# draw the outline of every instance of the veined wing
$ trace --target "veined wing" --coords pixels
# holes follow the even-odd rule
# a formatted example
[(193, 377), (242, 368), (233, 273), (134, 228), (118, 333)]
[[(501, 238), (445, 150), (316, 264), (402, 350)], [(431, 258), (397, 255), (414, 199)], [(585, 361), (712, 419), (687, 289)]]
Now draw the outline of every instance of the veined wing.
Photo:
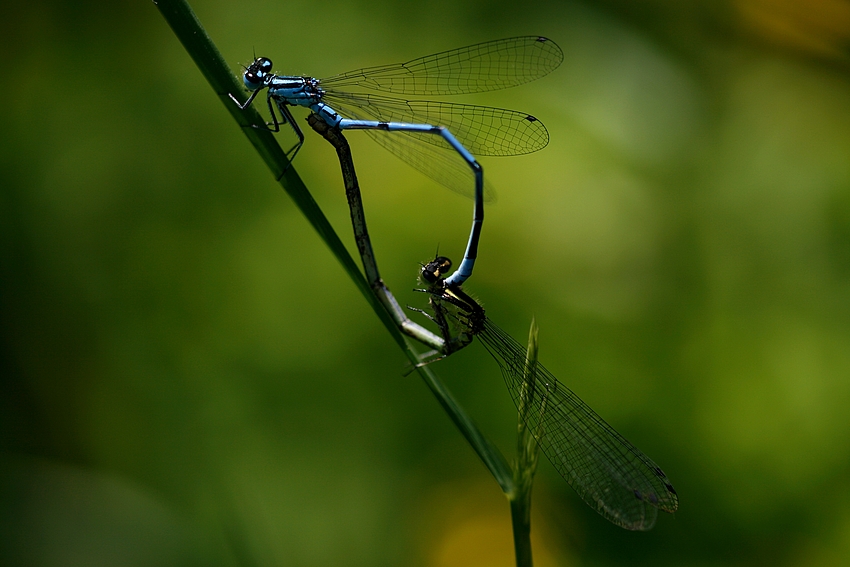
[(544, 76), (559, 66), (563, 59), (563, 53), (554, 41), (544, 37), (534, 36), (524, 36), (486, 42), (447, 51), (396, 64), (364, 68), (337, 75), (321, 80), (321, 85), (333, 88), (348, 88), (355, 86), (400, 94), (429, 96), (472, 93), (503, 89), (526, 83)]
[[(470, 167), (461, 157), (441, 136), (423, 133), (366, 129), (366, 133), (380, 145), (422, 173), (455, 192), (474, 199), (475, 187), (475, 177)], [(324, 98), (334, 109), (347, 118), (390, 122), (423, 123), (436, 117), (435, 113), (412, 112), (408, 102), (394, 98), (346, 93), (332, 93)], [(477, 136), (458, 136), (453, 128), (448, 128), (466, 147), (479, 149), (484, 143), (466, 144), (477, 139), (486, 139), (482, 133)], [(436, 107), (454, 107), (459, 112), (461, 108), (486, 108), (421, 101), (415, 105), (430, 104)], [(485, 180), (484, 200), (492, 203), (495, 199), (495, 192), (489, 182)], [(454, 116), (457, 127), (462, 121)], [(548, 141), (548, 134), (543, 126), (543, 131)]]
[[(423, 136), (408, 132), (390, 132), (369, 129), (364, 131), (377, 143), (393, 154), (436, 182), (461, 195), (475, 199), (475, 177), (470, 167), (454, 149), (448, 149), (423, 141)], [(484, 188), (484, 202), (495, 202), (496, 193), (489, 181), (485, 177)], [(431, 135), (434, 139), (439, 136)]]
[[(509, 156), (526, 154), (540, 150), (548, 144), (549, 138), (548, 132), (542, 122), (528, 114), (516, 111), (491, 107), (431, 101), (407, 101), (395, 98), (376, 95), (327, 91), (323, 98), (328, 104), (344, 116), (357, 119), (445, 126), (474, 156)], [(448, 149), (452, 149), (443, 138), (432, 134), (410, 133), (410, 136), (421, 138), (424, 142)]]
[[(658, 510), (672, 513), (679, 507), (677, 494), (665, 474), (655, 463), (610, 426), (575, 394), (538, 363), (534, 373), (535, 396), (527, 406), (526, 425), (534, 435), (544, 453), (561, 475), (575, 490), (587, 504), (613, 523), (630, 530), (648, 530), (654, 525)], [(526, 349), (486, 318), (483, 329), (477, 336), (497, 361), (514, 402), (519, 406), (526, 368)]]

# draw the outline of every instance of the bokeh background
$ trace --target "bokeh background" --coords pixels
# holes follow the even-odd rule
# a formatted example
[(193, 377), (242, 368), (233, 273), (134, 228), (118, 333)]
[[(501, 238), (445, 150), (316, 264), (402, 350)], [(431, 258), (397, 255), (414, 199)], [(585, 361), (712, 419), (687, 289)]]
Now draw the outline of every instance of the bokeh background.
[[(0, 402), (0, 563), (5, 565), (506, 566), (513, 563), (508, 506), (499, 489), (405, 360), (345, 274), (274, 180), (150, 2), (6, 2), (0, 20), (0, 186), (2, 389)], [(850, 2), (843, 0), (408, 2), (381, 0), (310, 2), (197, 0), (193, 5), (200, 19), (235, 71), (256, 53), (274, 58), (278, 71), (323, 76), (502, 37), (540, 33), (557, 41), (566, 54), (563, 66), (541, 81), (508, 91), (464, 97), (460, 101), (521, 109), (542, 118), (552, 137), (547, 149), (526, 157), (481, 160), (500, 198), (487, 211), (480, 260), (468, 289), (479, 297), (493, 319), (522, 342), (532, 315), (540, 325), (541, 361), (665, 470), (681, 495), (680, 511), (644, 534), (616, 529), (584, 505), (544, 460), (535, 486), (534, 549), (538, 565), (846, 566), (850, 550)], [(439, 252), (460, 258), (472, 206), (394, 158), (363, 135), (350, 134), (382, 275), (402, 303), (422, 304), (414, 288), (418, 264)], [(496, 365), (478, 344), (433, 366), (488, 435), (512, 456), (516, 416)], [(338, 164), (330, 147), (310, 130), (295, 166), (347, 244), (351, 239)]]

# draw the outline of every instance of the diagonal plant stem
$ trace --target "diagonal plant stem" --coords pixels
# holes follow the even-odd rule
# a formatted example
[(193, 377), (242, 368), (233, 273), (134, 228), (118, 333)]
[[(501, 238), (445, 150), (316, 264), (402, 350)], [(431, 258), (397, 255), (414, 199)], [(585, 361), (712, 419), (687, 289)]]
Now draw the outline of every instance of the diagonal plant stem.
[(372, 289), (320, 208), (288, 160), (273, 135), (265, 127), (265, 122), (252, 106), (241, 111), (230, 98), (230, 94), (242, 93), (243, 89), (185, 0), (153, 0), (157, 7), (202, 73), (271, 171), (332, 252), (393, 338), (411, 362), (450, 418), (507, 495), (514, 490), (513, 473), (505, 458), (490, 440), (486, 438), (429, 367), (418, 365), (420, 358), (396, 325), (392, 315)]
[(356, 245), (360, 254), (365, 274), (372, 291), (392, 317), (398, 329), (410, 337), (428, 346), (439, 353), (445, 353), (445, 343), (442, 338), (410, 320), (381, 278), (368, 232), (359, 184), (356, 174), (350, 147), (341, 130), (330, 126), (315, 114), (311, 114), (306, 122), (335, 148), (340, 162)]

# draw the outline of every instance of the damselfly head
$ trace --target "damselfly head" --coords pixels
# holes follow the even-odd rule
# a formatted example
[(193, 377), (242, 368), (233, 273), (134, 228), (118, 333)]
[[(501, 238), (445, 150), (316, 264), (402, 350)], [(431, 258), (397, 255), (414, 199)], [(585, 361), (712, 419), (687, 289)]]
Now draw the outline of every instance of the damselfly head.
[(420, 274), (424, 281), (432, 284), (443, 278), (451, 268), (452, 262), (448, 257), (438, 256), (433, 260), (422, 266)]
[(243, 81), (246, 87), (252, 91), (262, 88), (265, 84), (267, 78), (271, 72), (273, 64), (271, 60), (267, 58), (261, 57), (255, 59), (245, 70), (243, 74)]

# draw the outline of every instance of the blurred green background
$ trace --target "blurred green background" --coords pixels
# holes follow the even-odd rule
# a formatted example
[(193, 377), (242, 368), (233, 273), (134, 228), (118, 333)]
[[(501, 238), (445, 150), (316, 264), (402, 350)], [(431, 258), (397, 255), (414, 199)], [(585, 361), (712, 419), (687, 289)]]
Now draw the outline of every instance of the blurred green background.
[[(509, 508), (497, 486), (406, 362), (343, 271), (273, 179), (150, 2), (8, 2), (1, 10), (0, 198), (2, 373), (0, 408), (0, 563), (7, 565), (313, 565), (512, 566)], [(468, 286), (496, 322), (523, 343), (532, 315), (540, 325), (541, 361), (665, 470), (681, 495), (680, 511), (646, 534), (621, 531), (588, 509), (544, 460), (535, 486), (534, 549), (538, 565), (846, 566), (850, 545), (850, 2), (839, 0), (500, 2), (207, 2), (192, 6), (234, 70), (257, 54), (273, 58), (278, 72), (324, 76), (502, 37), (540, 33), (557, 41), (567, 56), (560, 69), (539, 82), (509, 91), (464, 97), (460, 101), (521, 109), (542, 118), (552, 137), (547, 149), (527, 157), (481, 160), (500, 198), (488, 209), (477, 275)], [(460, 259), (472, 203), (444, 190), (358, 133), (350, 133), (372, 235), (384, 279), (402, 303), (422, 305), (413, 292), (418, 264), (439, 252)], [(488, 435), (512, 456), (516, 414), (495, 364), (479, 344), (433, 366)], [(332, 149), (310, 130), (295, 166), (351, 250), (351, 235), (338, 165)]]

